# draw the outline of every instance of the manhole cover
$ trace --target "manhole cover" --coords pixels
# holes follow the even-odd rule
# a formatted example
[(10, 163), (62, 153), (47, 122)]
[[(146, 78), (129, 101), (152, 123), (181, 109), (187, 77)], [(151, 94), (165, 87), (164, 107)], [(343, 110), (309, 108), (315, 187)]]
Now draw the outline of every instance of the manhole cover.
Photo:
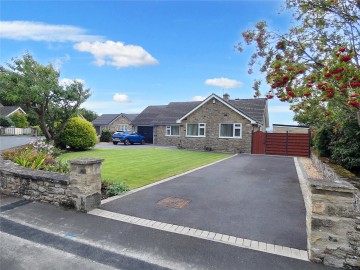
[(167, 197), (167, 198), (160, 200), (157, 204), (168, 207), (173, 208), (184, 208), (188, 206), (191, 201), (192, 200), (186, 199), (184, 199), (172, 197)]

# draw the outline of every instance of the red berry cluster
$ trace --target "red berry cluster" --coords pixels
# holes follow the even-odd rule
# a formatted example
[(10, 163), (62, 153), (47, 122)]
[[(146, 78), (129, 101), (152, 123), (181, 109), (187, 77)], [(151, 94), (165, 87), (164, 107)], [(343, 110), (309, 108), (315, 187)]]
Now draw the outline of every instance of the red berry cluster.
[(359, 108), (360, 107), (360, 103), (355, 99), (359, 99), (359, 95), (360, 96), (358, 93), (353, 93), (355, 94), (350, 95), (350, 101), (349, 99), (348, 104), (356, 108)]

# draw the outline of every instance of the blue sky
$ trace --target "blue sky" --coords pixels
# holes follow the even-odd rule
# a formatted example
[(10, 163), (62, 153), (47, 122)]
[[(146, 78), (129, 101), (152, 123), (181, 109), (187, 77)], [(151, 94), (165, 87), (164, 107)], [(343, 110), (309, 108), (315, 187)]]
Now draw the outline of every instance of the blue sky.
[[(52, 63), (55, 67), (60, 69), (61, 79), (65, 82), (70, 79), (80, 79), (92, 90), (92, 95), (83, 106), (98, 113), (138, 113), (149, 105), (160, 105), (175, 101), (199, 100), (215, 93), (221, 96), (225, 91), (233, 98), (253, 98), (252, 81), (262, 75), (256, 72), (250, 76), (247, 72), (247, 64), (252, 48), (248, 48), (241, 54), (233, 48), (241, 38), (241, 32), (252, 27), (258, 20), (266, 20), (274, 29), (286, 31), (290, 21), (290, 16), (278, 13), (284, 1), (117, 1), (14, 1), (2, 0), (0, 12), (0, 64), (4, 65), (14, 57), (21, 57), (26, 50), (39, 62), (43, 64)], [(294, 124), (288, 104), (269, 99), (270, 123)], [(268, 90), (268, 85), (262, 84), (262, 94)]]

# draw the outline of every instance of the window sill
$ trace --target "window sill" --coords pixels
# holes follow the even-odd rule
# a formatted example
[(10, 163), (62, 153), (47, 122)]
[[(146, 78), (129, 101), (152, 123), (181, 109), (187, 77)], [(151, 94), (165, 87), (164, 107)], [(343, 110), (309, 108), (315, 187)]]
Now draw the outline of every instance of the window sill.
[(217, 138), (224, 139), (242, 139), (242, 137), (219, 137)]

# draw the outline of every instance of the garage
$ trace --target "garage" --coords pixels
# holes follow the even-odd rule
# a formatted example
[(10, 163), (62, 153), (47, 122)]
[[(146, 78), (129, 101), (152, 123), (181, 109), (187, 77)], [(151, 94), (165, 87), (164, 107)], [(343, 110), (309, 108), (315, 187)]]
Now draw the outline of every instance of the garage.
[(145, 138), (145, 142), (148, 143), (153, 143), (153, 126), (138, 126), (137, 130), (138, 134), (143, 135)]

